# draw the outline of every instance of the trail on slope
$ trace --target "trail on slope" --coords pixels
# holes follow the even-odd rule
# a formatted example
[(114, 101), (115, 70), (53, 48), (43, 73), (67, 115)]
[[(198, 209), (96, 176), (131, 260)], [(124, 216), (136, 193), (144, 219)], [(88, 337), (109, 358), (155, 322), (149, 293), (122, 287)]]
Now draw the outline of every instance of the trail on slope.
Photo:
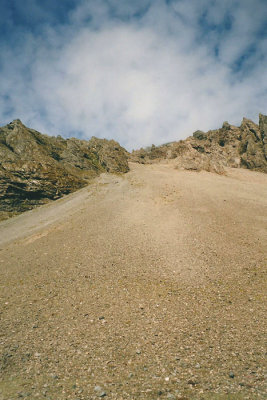
[(170, 164), (139, 165), (131, 163), (131, 171), (124, 176), (102, 175), (94, 184), (55, 202), (0, 223), (1, 324), (2, 380), (0, 395), (4, 399), (16, 398), (20, 393), (39, 398), (98, 398), (97, 385), (108, 397), (117, 399), (136, 398), (199, 398), (232, 393), (241, 398), (264, 398), (263, 366), (264, 330), (264, 267), (266, 263), (267, 175), (243, 170), (228, 170), (228, 176), (174, 170)]

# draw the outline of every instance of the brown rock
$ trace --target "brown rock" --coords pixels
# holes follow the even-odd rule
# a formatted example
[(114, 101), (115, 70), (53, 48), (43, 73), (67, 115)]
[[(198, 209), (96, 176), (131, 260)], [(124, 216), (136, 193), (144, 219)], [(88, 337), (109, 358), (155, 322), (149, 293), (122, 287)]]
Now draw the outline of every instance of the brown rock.
[(263, 172), (267, 172), (267, 117), (260, 114), (260, 120), (259, 125), (248, 119), (244, 118), (240, 127), (236, 127), (224, 121), (222, 128), (205, 133), (201, 131), (194, 132), (192, 136), (186, 139), (178, 142), (174, 142), (133, 152), (129, 158), (133, 161), (143, 163), (157, 162), (164, 159), (175, 159), (177, 168), (194, 170), (196, 171), (205, 170), (222, 174), (224, 171), (224, 167), (246, 168)]
[(102, 172), (125, 172), (129, 170), (127, 159), (127, 152), (117, 142), (110, 140), (93, 138), (89, 141), (72, 138), (66, 140), (59, 136), (55, 137), (44, 135), (23, 125), (20, 120), (15, 120), (0, 129), (0, 155), (1, 159), (0, 168), (0, 220), (16, 213), (19, 213), (44, 203), (51, 199), (56, 199), (87, 185), (90, 179)]
[(261, 114), (259, 114), (259, 130), (260, 128), (261, 137), (263, 144), (263, 148), (265, 159), (266, 161), (267, 159), (267, 116), (265, 116)]

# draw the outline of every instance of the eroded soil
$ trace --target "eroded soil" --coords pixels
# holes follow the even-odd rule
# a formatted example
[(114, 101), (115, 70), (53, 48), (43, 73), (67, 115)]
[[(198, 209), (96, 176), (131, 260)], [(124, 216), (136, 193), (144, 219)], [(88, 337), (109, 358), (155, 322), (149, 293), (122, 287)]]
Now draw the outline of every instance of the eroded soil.
[(57, 201), (0, 223), (1, 335), (1, 368), (0, 399), (95, 399), (100, 398), (125, 399), (263, 399), (267, 393), (264, 380), (265, 332), (264, 322), (266, 282), (265, 274), (267, 246), (267, 175), (245, 170), (229, 170), (227, 177), (205, 172), (176, 171), (169, 164), (133, 165), (126, 176), (103, 175), (90, 186)]

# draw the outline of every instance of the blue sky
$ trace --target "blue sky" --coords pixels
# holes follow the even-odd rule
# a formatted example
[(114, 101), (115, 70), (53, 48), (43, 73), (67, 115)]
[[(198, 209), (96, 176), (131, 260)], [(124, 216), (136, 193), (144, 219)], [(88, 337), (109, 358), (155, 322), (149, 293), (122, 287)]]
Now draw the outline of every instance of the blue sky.
[(86, 138), (93, 136), (114, 138), (129, 149), (186, 138), (196, 129), (206, 130), (220, 127), (224, 120), (239, 125), (243, 116), (257, 121), (259, 112), (267, 114), (267, 0), (131, 0), (45, 0), (1, 0), (0, 5), (0, 126), (19, 117), (26, 125), (48, 134)]

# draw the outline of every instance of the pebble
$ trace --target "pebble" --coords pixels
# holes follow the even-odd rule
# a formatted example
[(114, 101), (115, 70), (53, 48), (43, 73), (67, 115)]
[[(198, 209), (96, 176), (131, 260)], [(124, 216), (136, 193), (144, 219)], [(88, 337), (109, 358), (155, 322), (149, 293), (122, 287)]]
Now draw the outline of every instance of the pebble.
[(193, 386), (197, 385), (198, 382), (191, 379), (189, 379), (187, 383)]
[(95, 390), (96, 393), (97, 391), (97, 396), (101, 398), (102, 398), (106, 396), (106, 392), (99, 386), (97, 386), (99, 385), (95, 386), (94, 390)]
[(230, 372), (229, 375), (230, 378), (234, 378), (235, 376), (233, 372)]

